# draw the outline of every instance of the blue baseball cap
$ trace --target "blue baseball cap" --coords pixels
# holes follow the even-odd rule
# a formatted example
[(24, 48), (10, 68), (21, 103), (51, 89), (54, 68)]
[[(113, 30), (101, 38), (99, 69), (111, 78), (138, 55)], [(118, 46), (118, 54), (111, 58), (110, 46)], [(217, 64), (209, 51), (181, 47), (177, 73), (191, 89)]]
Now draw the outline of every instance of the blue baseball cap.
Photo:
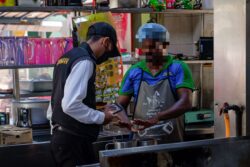
[(163, 42), (169, 42), (170, 40), (170, 36), (168, 30), (163, 26), (159, 24), (155, 23), (149, 23), (142, 25), (138, 30), (136, 36), (136, 40), (137, 38), (139, 42), (141, 42), (146, 39), (150, 39)]

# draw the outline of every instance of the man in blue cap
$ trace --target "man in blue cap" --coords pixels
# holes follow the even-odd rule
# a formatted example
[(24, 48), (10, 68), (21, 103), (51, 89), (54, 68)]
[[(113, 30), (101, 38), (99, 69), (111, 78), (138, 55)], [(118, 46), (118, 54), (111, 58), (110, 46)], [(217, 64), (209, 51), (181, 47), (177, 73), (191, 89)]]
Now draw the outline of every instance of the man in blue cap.
[(141, 44), (141, 48), (145, 59), (132, 66), (126, 73), (123, 79), (119, 93), (119, 97), (117, 101), (125, 108), (127, 107), (132, 97), (134, 97), (135, 106), (135, 110), (133, 114), (133, 122), (131, 125), (120, 121), (120, 126), (127, 126), (137, 132), (137, 137), (142, 138), (157, 137), (167, 142), (175, 142), (183, 140), (183, 113), (191, 108), (189, 97), (194, 87), (194, 83), (192, 77), (189, 67), (184, 63), (178, 60), (174, 60), (172, 56), (168, 55), (170, 36), (167, 29), (162, 25), (154, 23), (147, 23), (140, 27), (136, 35), (136, 37)]

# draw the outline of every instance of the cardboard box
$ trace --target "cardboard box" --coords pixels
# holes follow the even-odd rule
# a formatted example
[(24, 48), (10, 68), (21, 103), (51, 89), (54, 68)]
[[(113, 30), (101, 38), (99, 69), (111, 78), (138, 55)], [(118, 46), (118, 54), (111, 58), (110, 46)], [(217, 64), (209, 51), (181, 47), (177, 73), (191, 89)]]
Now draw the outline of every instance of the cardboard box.
[(17, 127), (10, 125), (3, 125), (5, 126), (0, 126), (0, 145), (4, 145), (19, 144), (32, 143), (33, 140), (32, 135), (32, 129), (30, 128), (23, 128)]

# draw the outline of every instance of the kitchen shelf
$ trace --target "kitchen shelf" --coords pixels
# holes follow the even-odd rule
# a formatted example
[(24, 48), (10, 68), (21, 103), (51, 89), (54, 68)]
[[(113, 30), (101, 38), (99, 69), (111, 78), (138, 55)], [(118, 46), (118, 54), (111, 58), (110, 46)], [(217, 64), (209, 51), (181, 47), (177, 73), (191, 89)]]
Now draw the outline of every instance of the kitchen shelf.
[(13, 69), (28, 68), (37, 68), (50, 67), (54, 67), (54, 64), (49, 64), (47, 65), (21, 65), (7, 66), (0, 66), (0, 69)]
[[(182, 61), (188, 64), (213, 64), (213, 60), (179, 60)], [(135, 64), (140, 61), (138, 60), (125, 60), (127, 61), (123, 61), (123, 63), (124, 65)]]
[(13, 98), (13, 94), (1, 94), (0, 92), (0, 99), (6, 99)]
[(183, 60), (185, 63), (190, 64), (213, 64), (213, 60)]
[(208, 13), (213, 14), (213, 10), (202, 9), (200, 10), (177, 9), (168, 9), (160, 12), (156, 11), (154, 11), (150, 8), (111, 8), (113, 9), (107, 8), (98, 8), (96, 9), (92, 7), (84, 6), (56, 6), (36, 7), (28, 7), (18, 6), (15, 6), (11, 7), (0, 7), (0, 12), (29, 12), (33, 11), (40, 12), (69, 12), (73, 11), (86, 12), (90, 12), (94, 11), (99, 12), (105, 12), (110, 11), (114, 13), (157, 13), (176, 14), (203, 14)]
[[(37, 68), (50, 67), (54, 67), (54, 64), (50, 64), (48, 65), (22, 65), (16, 66), (18, 65), (12, 66), (0, 66), (0, 69), (13, 69), (28, 68)], [(180, 60), (183, 61), (188, 64), (212, 64), (213, 62), (213, 60)], [(123, 61), (123, 64), (134, 64), (138, 62), (138, 60), (127, 60)]]
[[(46, 96), (51, 96), (52, 92), (50, 91), (48, 92), (35, 92), (25, 93), (21, 93), (20, 96), (21, 98), (30, 97)], [(3, 94), (0, 93), (0, 99), (7, 99), (15, 97), (12, 95), (14, 94), (5, 94), (1, 93)]]
[(130, 65), (135, 64), (140, 61), (134, 60), (130, 60), (128, 61), (122, 61), (123, 65)]
[(197, 135), (210, 134), (214, 134), (214, 126), (204, 125), (187, 125), (185, 128), (185, 135)]
[(52, 92), (50, 91), (46, 92), (37, 92), (23, 93), (20, 94), (21, 97), (30, 97), (45, 96), (51, 96)]

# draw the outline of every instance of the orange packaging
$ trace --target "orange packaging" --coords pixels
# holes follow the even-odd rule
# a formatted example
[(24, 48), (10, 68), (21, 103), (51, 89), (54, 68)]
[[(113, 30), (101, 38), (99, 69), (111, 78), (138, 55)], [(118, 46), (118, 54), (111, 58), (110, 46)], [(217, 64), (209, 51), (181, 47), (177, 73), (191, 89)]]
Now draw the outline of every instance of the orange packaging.
[(15, 0), (0, 0), (0, 6), (15, 6), (16, 4), (15, 5)]

